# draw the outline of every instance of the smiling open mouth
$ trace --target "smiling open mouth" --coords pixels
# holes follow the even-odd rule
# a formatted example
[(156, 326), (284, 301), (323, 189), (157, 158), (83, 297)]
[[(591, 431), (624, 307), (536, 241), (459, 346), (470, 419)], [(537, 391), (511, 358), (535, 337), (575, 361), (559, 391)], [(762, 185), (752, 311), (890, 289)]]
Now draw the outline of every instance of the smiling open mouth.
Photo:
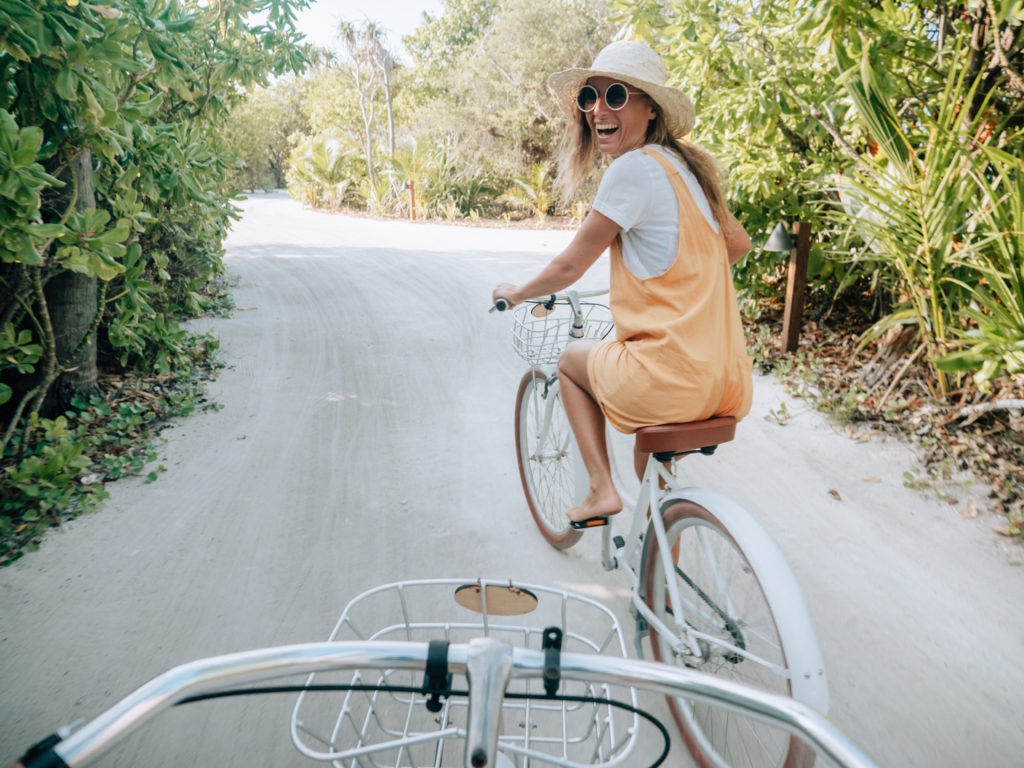
[(604, 137), (610, 136), (617, 132), (619, 128), (619, 125), (604, 124), (594, 126), (598, 135)]

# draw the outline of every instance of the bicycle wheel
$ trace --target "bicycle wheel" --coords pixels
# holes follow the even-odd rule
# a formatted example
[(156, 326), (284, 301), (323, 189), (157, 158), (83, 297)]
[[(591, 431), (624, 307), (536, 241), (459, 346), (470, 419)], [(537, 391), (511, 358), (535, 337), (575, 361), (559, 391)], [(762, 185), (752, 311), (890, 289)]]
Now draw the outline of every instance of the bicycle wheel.
[(575, 470), (573, 457), (571, 428), (562, 405), (557, 381), (550, 382), (542, 369), (535, 366), (525, 373), (520, 383), (516, 399), (515, 432), (519, 470), (524, 491), (531, 514), (541, 533), (552, 546), (561, 549), (569, 548), (578, 542), (583, 532), (571, 529), (566, 512), (573, 505), (575, 497)]
[[(798, 615), (788, 627), (781, 618), (795, 616), (792, 608), (780, 605), (779, 598), (795, 588), (795, 581), (773, 543), (761, 529), (732, 532), (713, 511), (714, 505), (703, 506), (688, 499), (669, 499), (661, 509), (670, 549), (668, 558), (660, 550), (652, 529), (648, 533), (644, 558), (646, 605), (669, 627), (676, 626), (665, 574), (675, 579), (687, 625), (697, 633), (702, 659), (683, 655), (673, 649), (672, 638), (661, 637), (651, 625), (651, 645), (654, 658), (660, 662), (690, 667), (783, 696), (793, 696), (794, 669), (804, 669), (806, 660), (794, 665), (794, 655), (810, 656), (824, 686), (824, 675), (811, 626)], [(814, 749), (789, 734), (732, 712), (691, 701), (669, 697), (668, 705), (693, 758), (700, 768), (740, 767), (809, 768), (815, 761)], [(769, 551), (768, 567), (756, 571), (751, 564), (754, 548)], [(792, 597), (807, 616), (798, 591)], [(817, 703), (821, 706), (822, 696), (816, 691)]]

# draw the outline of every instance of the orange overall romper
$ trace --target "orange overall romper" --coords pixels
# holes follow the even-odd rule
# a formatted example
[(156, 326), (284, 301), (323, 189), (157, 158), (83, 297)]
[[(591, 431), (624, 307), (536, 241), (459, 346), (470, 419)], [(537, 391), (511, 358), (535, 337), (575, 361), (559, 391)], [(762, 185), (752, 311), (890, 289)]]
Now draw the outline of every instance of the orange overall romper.
[(630, 434), (643, 426), (704, 420), (713, 416), (733, 416), (740, 419), (750, 411), (752, 395), (751, 358), (747, 355), (723, 234), (716, 234), (698, 208), (684, 180), (671, 162), (657, 151), (642, 150), (663, 165), (678, 200), (679, 242), (675, 263), (664, 274), (644, 279), (636, 277), (623, 262), (621, 238), (617, 237), (611, 249), (610, 307), (616, 327), (616, 340), (600, 342), (590, 351), (587, 361), (588, 376), (599, 403), (610, 423), (619, 431)]

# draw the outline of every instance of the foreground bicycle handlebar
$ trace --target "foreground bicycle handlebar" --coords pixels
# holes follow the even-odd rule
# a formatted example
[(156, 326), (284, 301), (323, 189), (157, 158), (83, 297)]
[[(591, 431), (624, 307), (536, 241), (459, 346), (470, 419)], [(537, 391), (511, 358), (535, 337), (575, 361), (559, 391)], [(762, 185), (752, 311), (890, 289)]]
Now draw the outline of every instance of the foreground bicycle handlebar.
[[(22, 758), (24, 768), (76, 768), (93, 762), (145, 722), (166, 709), (192, 699), (235, 691), (240, 687), (290, 675), (356, 668), (423, 670), (427, 667), (431, 644), (426, 642), (374, 642), (329, 642), (277, 647), (203, 659), (176, 667), (149, 682), (64, 738), (51, 737), (46, 747)], [(594, 654), (564, 653), (558, 658), (560, 678), (632, 686), (664, 695), (681, 696), (733, 710), (793, 733), (845, 768), (873, 768), (873, 761), (819, 713), (791, 699), (768, 694), (699, 672), (631, 659), (609, 658)], [(550, 659), (541, 651), (514, 647), (487, 637), (447, 646), (447, 671), (467, 675), (470, 682), (465, 768), (480, 768), (495, 765), (498, 725), (496, 716), (509, 679), (541, 679), (550, 674)]]

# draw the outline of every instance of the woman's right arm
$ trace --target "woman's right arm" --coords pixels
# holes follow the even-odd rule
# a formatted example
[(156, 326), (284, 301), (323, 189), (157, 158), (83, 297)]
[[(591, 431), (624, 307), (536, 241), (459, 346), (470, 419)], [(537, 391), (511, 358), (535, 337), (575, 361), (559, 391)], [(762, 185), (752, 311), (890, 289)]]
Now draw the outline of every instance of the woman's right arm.
[(597, 211), (591, 211), (568, 246), (557, 256), (536, 276), (522, 285), (502, 283), (493, 290), (493, 299), (504, 298), (514, 305), (528, 299), (560, 292), (575, 283), (612, 243), (619, 232), (620, 227), (612, 220)]

